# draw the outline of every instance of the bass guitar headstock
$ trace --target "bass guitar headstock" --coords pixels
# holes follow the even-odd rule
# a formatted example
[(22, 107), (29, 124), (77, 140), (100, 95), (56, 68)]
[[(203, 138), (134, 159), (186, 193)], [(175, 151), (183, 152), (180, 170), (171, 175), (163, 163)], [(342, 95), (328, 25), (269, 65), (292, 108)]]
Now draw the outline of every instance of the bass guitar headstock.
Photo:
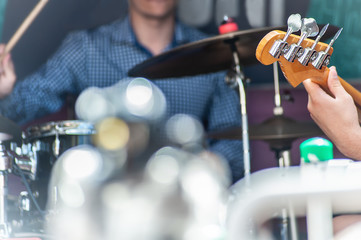
[[(328, 75), (329, 69), (327, 68), (333, 51), (332, 45), (339, 35), (342, 30), (340, 28), (329, 44), (320, 42), (320, 38), (323, 36), (327, 29), (328, 25), (325, 25), (319, 34), (318, 29), (318, 27), (314, 19), (301, 19), (297, 13), (296, 15), (291, 15), (288, 22), (288, 31), (286, 32), (276, 30), (269, 33), (260, 41), (256, 50), (256, 57), (263, 65), (269, 65), (277, 61), (279, 62), (282, 71), (286, 78), (294, 88), (306, 79), (311, 79), (324, 87), (326, 83), (324, 80)], [(300, 36), (291, 33), (298, 31), (301, 28), (301, 32)], [(315, 36), (318, 34), (317, 38), (315, 40), (307, 38), (309, 37)]]
[[(288, 28), (287, 32), (279, 31), (272, 31), (265, 36), (260, 42), (256, 50), (256, 57), (263, 65), (269, 65), (278, 61), (284, 75), (290, 84), (295, 87), (305, 80), (310, 79), (314, 82), (318, 83), (324, 90), (332, 96), (327, 86), (327, 82), (329, 71), (328, 65), (333, 51), (332, 45), (338, 37), (342, 30), (342, 28), (338, 30), (329, 44), (320, 42), (321, 37), (326, 31), (328, 25), (325, 25), (319, 35), (317, 25), (314, 19), (301, 19), (298, 13), (289, 17), (288, 22)], [(361, 110), (361, 93), (351, 85), (340, 77), (338, 77), (343, 87), (352, 97), (357, 107)], [(301, 29), (300, 37), (291, 33), (296, 32)], [(315, 41), (306, 37), (318, 35)]]

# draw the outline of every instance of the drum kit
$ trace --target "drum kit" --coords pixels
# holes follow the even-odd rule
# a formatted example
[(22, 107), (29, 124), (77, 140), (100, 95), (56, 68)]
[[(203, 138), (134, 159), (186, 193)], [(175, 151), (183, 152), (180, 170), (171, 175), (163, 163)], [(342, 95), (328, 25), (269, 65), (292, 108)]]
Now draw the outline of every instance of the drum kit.
[[(78, 120), (71, 120), (45, 123), (29, 127), (25, 131), (21, 131), (20, 127), (8, 119), (1, 117), (0, 127), (1, 169), (1, 193), (1, 228), (1, 237), (10, 237), (12, 232), (22, 231), (33, 232), (40, 232), (43, 227), (43, 215), (47, 200), (48, 185), (52, 168), (58, 157), (68, 149), (81, 144), (91, 144), (91, 137), (95, 132), (93, 124)], [(7, 179), (9, 172), (19, 176), (25, 186), (26, 191), (20, 192), (18, 199), (8, 195), (8, 188)]]
[[(30, 127), (23, 131), (13, 122), (0, 116), (0, 129), (1, 165), (0, 224), (0, 237), (9, 237), (17, 228), (33, 232), (43, 228), (44, 212), (47, 200), (48, 184), (52, 167), (59, 157), (67, 150), (82, 144), (91, 144), (93, 135), (97, 132), (92, 124), (78, 120), (72, 120), (47, 123)], [(246, 80), (240, 66), (256, 64), (255, 50), (260, 39), (267, 33), (277, 28), (263, 28), (243, 31), (237, 31), (220, 35), (181, 46), (149, 59), (130, 70), (129, 75), (133, 77), (139, 76), (151, 79), (158, 79), (172, 77), (180, 77), (231, 69), (235, 71), (237, 76), (233, 79), (233, 83), (241, 84)], [(232, 139), (243, 140), (247, 144), (248, 140), (263, 140), (269, 143), (272, 149), (276, 151), (287, 150), (291, 148), (290, 143), (297, 138), (317, 135), (321, 133), (320, 129), (313, 123), (302, 123), (286, 117), (281, 114), (276, 114), (259, 125), (251, 125), (249, 129), (249, 136), (244, 134), (244, 128), (227, 129), (217, 132), (208, 133), (207, 137), (215, 139)], [(7, 207), (9, 199), (8, 192), (7, 176), (10, 172), (21, 176), (27, 190), (21, 193), (18, 201), (14, 204), (18, 210), (15, 217), (10, 214)], [(328, 33), (322, 37), (326, 39), (333, 35), (339, 28), (330, 25)], [(243, 113), (243, 126), (248, 128), (245, 108)], [(242, 93), (240, 88), (240, 96), (245, 95), (244, 88)], [(245, 106), (245, 102), (241, 100), (241, 105)], [(286, 27), (278, 27), (277, 29), (286, 29)]]

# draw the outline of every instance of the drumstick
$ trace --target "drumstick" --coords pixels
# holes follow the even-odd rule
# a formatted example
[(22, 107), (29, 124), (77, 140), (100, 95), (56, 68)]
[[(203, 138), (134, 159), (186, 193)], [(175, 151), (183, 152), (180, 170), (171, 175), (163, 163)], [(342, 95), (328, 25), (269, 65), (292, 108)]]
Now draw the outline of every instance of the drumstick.
[(35, 18), (40, 12), (48, 1), (49, 0), (40, 0), (38, 3), (26, 18), (23, 22), (9, 41), (7, 45), (6, 44), (5, 49), (3, 53), (0, 58), (0, 62), (1, 62), (6, 54), (9, 53), (21, 37), (33, 21)]

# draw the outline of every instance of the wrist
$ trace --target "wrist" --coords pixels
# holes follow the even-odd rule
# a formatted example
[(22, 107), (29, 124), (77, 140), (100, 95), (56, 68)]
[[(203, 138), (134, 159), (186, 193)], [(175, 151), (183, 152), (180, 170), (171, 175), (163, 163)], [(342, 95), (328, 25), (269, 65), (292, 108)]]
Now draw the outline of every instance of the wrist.
[(356, 131), (352, 132), (352, 134), (348, 134), (346, 139), (341, 139), (341, 141), (340, 142), (336, 144), (337, 148), (346, 156), (352, 159), (357, 160), (361, 160), (361, 128), (360, 128)]

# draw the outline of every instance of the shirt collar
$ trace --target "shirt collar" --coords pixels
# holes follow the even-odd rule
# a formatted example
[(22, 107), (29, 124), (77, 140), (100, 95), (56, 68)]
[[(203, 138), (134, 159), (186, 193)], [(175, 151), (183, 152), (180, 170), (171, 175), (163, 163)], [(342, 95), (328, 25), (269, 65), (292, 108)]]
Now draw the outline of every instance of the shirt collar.
[[(138, 45), (140, 45), (137, 40), (134, 32), (132, 28), (129, 16), (126, 16), (124, 20), (119, 20), (117, 21), (113, 24), (114, 30), (112, 33), (113, 40), (117, 41), (115, 42), (120, 42), (135, 43)], [(190, 39), (186, 37), (184, 25), (177, 20), (176, 19), (175, 29), (172, 44), (164, 50), (168, 50), (174, 47), (190, 42)]]
[(113, 23), (112, 26), (112, 37), (115, 42), (126, 42), (133, 43), (137, 40), (136, 39), (135, 35), (131, 27), (129, 16), (128, 16), (123, 20), (119, 20)]

